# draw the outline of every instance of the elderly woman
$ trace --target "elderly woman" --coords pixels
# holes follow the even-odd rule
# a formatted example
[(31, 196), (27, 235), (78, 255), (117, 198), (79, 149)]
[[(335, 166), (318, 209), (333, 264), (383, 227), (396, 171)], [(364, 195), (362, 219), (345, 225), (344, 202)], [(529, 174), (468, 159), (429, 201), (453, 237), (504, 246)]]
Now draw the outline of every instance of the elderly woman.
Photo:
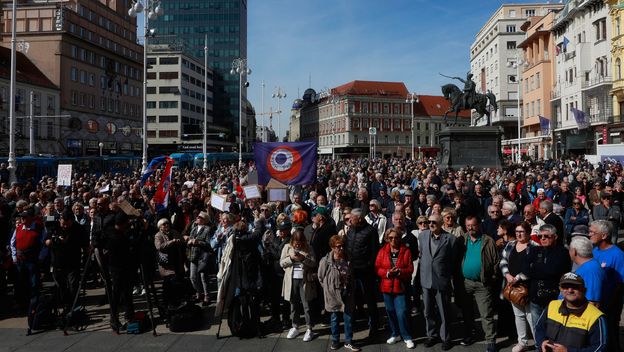
[[(540, 246), (529, 238), (532, 230), (531, 224), (527, 222), (521, 222), (515, 229), (515, 240), (509, 241), (505, 246), (503, 250), (499, 266), (504, 277), (503, 288), (507, 285), (523, 284), (528, 286), (528, 277), (523, 273), (524, 267), (524, 263), (527, 259), (529, 251), (534, 247)], [(518, 343), (513, 347), (512, 351), (517, 352), (521, 352), (528, 349), (528, 336), (526, 328), (527, 322), (533, 335), (535, 331), (529, 305), (523, 306), (512, 303), (511, 304), (515, 318), (515, 323), (518, 339)]]
[(172, 292), (174, 281), (183, 278), (184, 274), (184, 257), (185, 243), (178, 232), (172, 229), (169, 219), (160, 219), (157, 224), (159, 231), (155, 236), (154, 241), (158, 256), (159, 272), (163, 280), (163, 297), (165, 304), (176, 303), (174, 297), (179, 297), (182, 292)]
[(303, 306), (304, 315), (306, 326), (306, 332), (303, 339), (304, 342), (311, 341), (314, 336), (312, 330), (313, 327), (310, 314), (310, 307), (309, 303), (316, 297), (315, 284), (312, 274), (315, 272), (316, 264), (312, 248), (308, 243), (304, 234), (303, 230), (298, 229), (293, 232), (290, 243), (285, 245), (281, 254), (280, 264), (285, 273), (282, 288), (282, 295), (285, 300), (291, 303), (291, 317), (292, 326), (287, 335), (287, 339), (293, 339), (299, 335), (298, 326), (296, 321), (299, 317), (299, 304)]
[(358, 351), (361, 349), (352, 342), (353, 335), (351, 319), (355, 304), (354, 300), (355, 280), (353, 273), (353, 269), (344, 249), (344, 241), (341, 236), (335, 235), (330, 238), (329, 244), (332, 251), (319, 261), (318, 278), (323, 289), (325, 310), (331, 314), (331, 349), (336, 350), (340, 348), (339, 317), (338, 313), (342, 312), (343, 321), (344, 323), (345, 347), (353, 351)]
[(376, 271), (381, 280), (380, 288), (383, 294), (385, 306), (392, 335), (386, 342), (389, 344), (393, 344), (401, 340), (402, 337), (405, 342), (408, 349), (415, 348), (409, 330), (408, 312), (407, 305), (406, 288), (410, 287), (410, 283), (413, 270), (414, 270), (410, 251), (405, 245), (401, 243), (401, 233), (394, 228), (392, 228), (386, 231), (384, 238), (386, 242), (384, 246), (379, 252), (376, 259), (375, 266)]
[(455, 209), (448, 207), (443, 210), (441, 215), (443, 220), (442, 230), (451, 234), (455, 237), (459, 237), (463, 236), (465, 232), (463, 230), (457, 223), (457, 213)]
[(198, 215), (190, 232), (189, 236), (185, 236), (186, 243), (188, 247), (188, 260), (190, 264), (190, 276), (191, 282), (196, 292), (196, 299), (204, 305), (209, 305), (209, 295), (208, 276), (210, 268), (213, 263), (210, 262), (210, 251), (211, 253), (210, 241), (212, 230), (209, 221), (209, 217), (208, 213), (202, 211)]

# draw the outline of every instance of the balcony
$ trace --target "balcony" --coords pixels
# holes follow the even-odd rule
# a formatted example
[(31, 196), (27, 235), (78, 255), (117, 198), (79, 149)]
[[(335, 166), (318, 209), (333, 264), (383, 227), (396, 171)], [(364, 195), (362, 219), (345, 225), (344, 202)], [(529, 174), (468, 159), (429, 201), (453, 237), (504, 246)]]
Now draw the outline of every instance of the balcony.
[[(592, 115), (585, 115), (589, 120), (590, 126), (597, 125), (606, 124), (610, 124), (614, 122), (615, 116), (609, 114), (608, 116), (604, 114), (596, 114)], [(574, 128), (578, 127), (574, 120), (566, 122), (565, 127), (570, 127)], [(559, 120), (555, 122), (555, 129), (560, 129), (564, 127), (562, 121)]]
[(561, 90), (560, 88), (556, 88), (551, 91), (551, 100), (561, 99)]
[(596, 76), (591, 78), (589, 79), (591, 80), (582, 80), (581, 85), (582, 89), (585, 89), (594, 87), (600, 85), (608, 85), (612, 84), (613, 81), (611, 76)]

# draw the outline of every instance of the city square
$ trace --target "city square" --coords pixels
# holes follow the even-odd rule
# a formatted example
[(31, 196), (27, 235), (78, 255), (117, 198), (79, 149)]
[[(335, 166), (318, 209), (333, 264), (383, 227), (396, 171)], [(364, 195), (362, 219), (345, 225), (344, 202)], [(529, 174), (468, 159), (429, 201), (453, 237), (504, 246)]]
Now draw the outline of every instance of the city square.
[(324, 351), (328, 350), (541, 351), (623, 351), (622, 311), (624, 292), (624, 126), (621, 28), (623, 0), (522, 1), (518, 3), (398, 1), (394, 4), (363, 0), (305, 2), (225, 0), (22, 1), (3, 0), (0, 57), (0, 336), (0, 350), (195, 350)]

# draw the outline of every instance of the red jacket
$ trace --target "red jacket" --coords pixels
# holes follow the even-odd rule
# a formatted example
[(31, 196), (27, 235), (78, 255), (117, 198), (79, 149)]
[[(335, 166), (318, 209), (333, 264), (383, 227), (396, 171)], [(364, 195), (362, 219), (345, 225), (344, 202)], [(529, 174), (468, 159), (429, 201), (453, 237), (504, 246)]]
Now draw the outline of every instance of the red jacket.
[(382, 293), (394, 293), (392, 294), (404, 293), (409, 284), (410, 279), (414, 269), (410, 251), (405, 245), (401, 244), (399, 251), (399, 255), (397, 259), (396, 265), (400, 270), (400, 275), (393, 277), (388, 277), (387, 274), (389, 270), (393, 267), (390, 252), (390, 244), (386, 243), (382, 249), (378, 253), (375, 264), (377, 274), (381, 279), (380, 288)]

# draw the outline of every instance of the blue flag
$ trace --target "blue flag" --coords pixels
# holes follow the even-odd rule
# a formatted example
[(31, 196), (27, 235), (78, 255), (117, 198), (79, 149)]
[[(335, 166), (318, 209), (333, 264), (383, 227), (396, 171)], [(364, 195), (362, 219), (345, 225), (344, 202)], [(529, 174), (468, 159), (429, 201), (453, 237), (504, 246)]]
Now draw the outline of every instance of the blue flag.
[(589, 125), (588, 121), (586, 120), (586, 116), (584, 112), (580, 110), (573, 107), (572, 106), (571, 111), (573, 114), (579, 130), (587, 128)]
[(565, 52), (567, 52), (567, 45), (568, 45), (570, 41), (564, 36), (562, 44), (563, 50)]
[(147, 168), (142, 171), (141, 184), (142, 186), (147, 180), (160, 166), (162, 164), (166, 161), (167, 157), (165, 156), (161, 156), (154, 158), (147, 167)]
[(258, 174), (258, 180), (259, 184), (266, 185), (272, 178), (286, 185), (307, 185), (312, 184), (316, 181), (317, 167), (317, 142), (301, 142), (283, 143), (275, 142), (273, 143), (254, 143), (254, 158)]
[(546, 135), (549, 133), (550, 129), (550, 119), (547, 118), (543, 116), (539, 115), (540, 126), (542, 135)]

